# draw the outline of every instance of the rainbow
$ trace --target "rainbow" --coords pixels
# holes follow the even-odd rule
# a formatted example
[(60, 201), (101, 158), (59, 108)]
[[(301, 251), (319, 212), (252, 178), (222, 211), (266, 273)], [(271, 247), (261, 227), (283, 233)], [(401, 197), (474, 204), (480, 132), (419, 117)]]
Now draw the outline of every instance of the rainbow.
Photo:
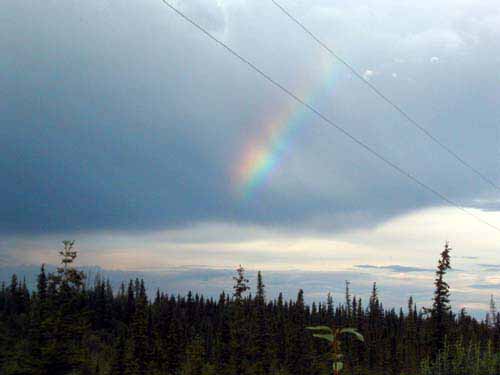
[[(236, 165), (231, 174), (232, 183), (238, 195), (246, 199), (250, 198), (254, 192), (271, 178), (272, 174), (280, 165), (292, 147), (294, 139), (306, 123), (304, 117), (310, 111), (298, 102), (289, 103), (283, 108), (273, 118), (259, 121), (259, 125), (264, 129), (258, 138), (252, 139), (245, 145)], [(329, 60), (327, 63), (322, 64), (324, 73), (319, 83), (311, 84), (313, 89), (296, 90), (297, 96), (308, 103), (314, 103), (318, 98), (332, 87), (336, 77), (333, 73), (334, 64)]]

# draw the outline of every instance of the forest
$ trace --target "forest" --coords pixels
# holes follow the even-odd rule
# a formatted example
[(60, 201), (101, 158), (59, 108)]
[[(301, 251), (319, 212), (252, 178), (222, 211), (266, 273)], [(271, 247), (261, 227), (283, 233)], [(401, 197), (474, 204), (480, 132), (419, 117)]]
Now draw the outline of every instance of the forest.
[(435, 289), (432, 306), (420, 309), (409, 299), (405, 309), (385, 309), (380, 301), (375, 283), (368, 302), (351, 296), (347, 282), (345, 294), (338, 300), (329, 295), (325, 302), (305, 304), (303, 290), (298, 290), (294, 300), (286, 300), (281, 294), (273, 299), (267, 298), (263, 275), (259, 271), (257, 285), (250, 285), (241, 266), (235, 272), (232, 294), (221, 293), (219, 298), (205, 298), (201, 295), (190, 293), (184, 296), (166, 294), (161, 291), (148, 297), (143, 280), (131, 280), (114, 291), (108, 281), (99, 276), (90, 284), (83, 272), (73, 265), (77, 255), (73, 242), (65, 241), (60, 254), (62, 263), (55, 273), (47, 273), (42, 265), (35, 290), (29, 290), (25, 283), (13, 275), (10, 283), (2, 284), (0, 292), (0, 374), (36, 374), (143, 375), (147, 374), (186, 375), (266, 375), (324, 375), (333, 373), (331, 344), (315, 337), (310, 327), (353, 328), (363, 336), (363, 341), (349, 334), (339, 337), (343, 366), (339, 374), (386, 375), (500, 375), (500, 317), (493, 305), (485, 321), (478, 321), (464, 310), (455, 311), (450, 308), (450, 291), (445, 277), (451, 266), (450, 246), (446, 244), (440, 255), (436, 270)]

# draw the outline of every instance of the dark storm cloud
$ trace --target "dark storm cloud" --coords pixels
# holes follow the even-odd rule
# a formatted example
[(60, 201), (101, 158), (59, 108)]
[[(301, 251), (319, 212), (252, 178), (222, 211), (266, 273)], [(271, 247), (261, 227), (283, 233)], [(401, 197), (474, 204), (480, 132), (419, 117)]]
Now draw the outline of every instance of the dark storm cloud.
[[(436, 199), (391, 171), (309, 114), (303, 117), (304, 126), (270, 180), (248, 200), (241, 199), (235, 193), (231, 174), (246, 143), (264, 132), (267, 119), (273, 119), (289, 101), (156, 1), (34, 3), (7, 1), (2, 12), (6, 20), (0, 27), (0, 49), (7, 52), (0, 62), (0, 229), (3, 233), (82, 231), (108, 229), (155, 229), (205, 221), (225, 221), (305, 228), (310, 227), (332, 230), (374, 223), (409, 210), (439, 203)], [(432, 34), (434, 25), (421, 25), (429, 32), (381, 30), (373, 35), (357, 28), (352, 35), (365, 37), (350, 41), (348, 28), (326, 29), (326, 19), (319, 16), (322, 35), (339, 41), (338, 47), (362, 69), (373, 69), (373, 79), (431, 126), (438, 136), (489, 173), (498, 169), (491, 156), (496, 154), (497, 125), (489, 119), (498, 118), (496, 70), (491, 60), (476, 59), (477, 53), (496, 43), (495, 32), (484, 26), (476, 42), (461, 49), (460, 32), (456, 43), (452, 32)], [(475, 178), (411, 129), (343, 71), (339, 69), (334, 91), (321, 94), (314, 104), (365, 141), (455, 199), (467, 202), (486, 191)], [(209, 0), (192, 3), (186, 11), (281, 81), (294, 88), (322, 76), (315, 63), (321, 53), (269, 5), (262, 8), (241, 1), (230, 5)], [(336, 16), (365, 17), (355, 10), (331, 8), (316, 2)], [(390, 51), (382, 39), (386, 36), (400, 41), (401, 50)], [(429, 60), (438, 49), (435, 44), (448, 46), (433, 66)], [(310, 23), (315, 18), (316, 6), (306, 13)], [(287, 44), (276, 35), (287, 35), (296, 42)], [(370, 44), (386, 46), (377, 55)], [(455, 28), (469, 30), (472, 25), (456, 23)], [(408, 63), (395, 63), (395, 58), (413, 58)]]

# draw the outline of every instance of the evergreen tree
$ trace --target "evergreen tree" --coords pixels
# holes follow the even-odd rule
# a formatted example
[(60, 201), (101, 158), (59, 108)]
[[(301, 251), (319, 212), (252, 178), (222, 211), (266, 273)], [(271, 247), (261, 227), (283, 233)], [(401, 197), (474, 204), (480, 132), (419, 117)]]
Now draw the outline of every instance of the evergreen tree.
[(242, 299), (245, 292), (247, 292), (250, 288), (248, 285), (249, 280), (245, 277), (245, 269), (240, 265), (236, 271), (237, 272), (237, 276), (233, 277), (233, 279), (235, 283), (233, 287), (234, 292), (233, 295), (237, 302), (241, 302)]
[(262, 275), (261, 271), (258, 271), (257, 278), (257, 288), (256, 301), (258, 306), (262, 306), (265, 302), (265, 289), (264, 291), (265, 286), (263, 282)]
[(147, 329), (148, 325), (147, 320), (147, 315), (148, 303), (144, 283), (143, 281), (136, 280), (137, 289), (136, 290), (134, 316), (133, 316), (130, 328), (130, 337), (128, 351), (129, 356), (128, 359), (132, 359), (132, 363), (126, 373), (131, 373), (133, 369), (135, 375), (141, 375), (146, 374), (148, 362), (148, 346)]
[[(61, 257), (72, 261), (62, 263), (55, 273), (48, 274), (42, 266), (35, 290), (31, 293), (24, 282), (14, 275), (8, 285), (0, 284), (0, 375), (39, 375), (65, 374), (84, 375), (135, 375), (139, 374), (168, 375), (192, 374), (211, 375), (259, 375), (270, 374), (293, 375), (330, 375), (329, 346), (312, 340), (305, 330), (310, 324), (343, 327), (349, 323), (365, 336), (366, 346), (344, 339), (341, 344), (344, 367), (342, 374), (371, 375), (491, 375), (500, 373), (500, 322), (492, 302), (488, 323), (479, 321), (462, 310), (457, 316), (452, 314), (444, 276), (449, 266), (449, 254), (442, 252), (436, 279), (435, 305), (425, 315), (409, 298), (407, 311), (385, 310), (380, 301), (375, 283), (367, 307), (346, 289), (345, 303), (335, 305), (330, 294), (325, 302), (315, 303), (310, 307), (305, 304), (303, 291), (299, 291), (295, 301), (285, 301), (281, 293), (276, 300), (267, 295), (261, 272), (257, 276), (256, 296), (247, 295), (248, 283), (241, 266), (237, 272), (233, 297), (222, 293), (217, 301), (192, 293), (182, 296), (174, 296), (157, 292), (153, 304), (148, 299), (144, 282), (138, 279), (123, 284), (115, 296), (110, 284), (99, 276), (93, 285), (84, 287), (84, 275), (74, 268), (75, 252), (73, 243), (62, 251)], [(439, 311), (443, 312), (445, 338), (441, 350), (437, 350), (434, 343)]]
[(497, 314), (495, 302), (492, 294), (490, 297), (489, 307), (489, 311), (486, 316), (486, 324), (491, 328), (495, 327), (496, 323)]
[(346, 280), (345, 283), (345, 301), (346, 319), (349, 321), (351, 317), (352, 311), (352, 304), (349, 284), (350, 286), (350, 281)]
[(261, 272), (258, 270), (257, 281), (257, 291), (255, 299), (255, 304), (254, 313), (252, 317), (251, 348), (250, 346), (252, 369), (252, 374), (259, 375), (265, 375), (269, 373), (269, 369), (271, 365), (271, 356), (269, 344), (270, 337), (268, 323), (266, 314), (265, 295), (264, 285)]
[(40, 272), (37, 279), (37, 294), (38, 298), (41, 303), (45, 303), (47, 298), (47, 277), (45, 271), (45, 266), (46, 265), (42, 264)]
[(246, 343), (248, 342), (249, 330), (245, 315), (245, 310), (243, 304), (243, 295), (251, 288), (247, 285), (249, 281), (245, 276), (245, 271), (241, 264), (236, 271), (238, 276), (233, 277), (234, 283), (233, 290), (234, 290), (233, 294), (235, 301), (233, 308), (230, 332), (231, 332), (231, 337), (230, 346), (231, 350), (230, 367), (230, 373), (237, 374), (242, 374), (247, 363), (247, 348)]
[(443, 350), (449, 322), (451, 307), (449, 297), (450, 297), (449, 286), (444, 279), (447, 272), (451, 267), (450, 258), (450, 252), (452, 249), (446, 241), (444, 249), (441, 253), (436, 272), (434, 299), (432, 308), (430, 310), (433, 331), (432, 340), (432, 347), (434, 351), (433, 355), (436, 355), (439, 351)]
[(181, 375), (203, 375), (205, 366), (204, 355), (204, 348), (201, 339), (197, 336), (190, 345), (188, 345), (186, 352), (186, 360), (182, 367)]
[(306, 319), (306, 314), (304, 300), (304, 293), (301, 288), (298, 293), (296, 301), (291, 307), (291, 315), (287, 329), (287, 341), (286, 343), (288, 355), (286, 360), (287, 362), (287, 370), (294, 374), (303, 375), (308, 374), (310, 370), (311, 358), (306, 354), (309, 352), (308, 345), (310, 343), (308, 340), (308, 336), (304, 334)]
[[(51, 312), (40, 322), (45, 332), (40, 348), (42, 361), (40, 372), (58, 375), (66, 374), (83, 369), (88, 350), (83, 344), (83, 338), (89, 328), (88, 315), (86, 309), (86, 296), (82, 290), (84, 279), (83, 273), (73, 268), (72, 264), (78, 254), (74, 248), (74, 241), (63, 241), (64, 249), (58, 253), (61, 255), (61, 266), (57, 270), (57, 274), (51, 274), (48, 278), (49, 284), (47, 288), (48, 301), (47, 305)], [(42, 281), (40, 287), (43, 291), (43, 272), (38, 281)]]
[(126, 341), (123, 335), (119, 335), (117, 341), (115, 345), (113, 354), (111, 360), (111, 366), (110, 375), (125, 375), (126, 367), (126, 359), (125, 355), (126, 351)]
[(376, 282), (373, 285), (368, 307), (368, 320), (367, 335), (365, 336), (368, 353), (367, 359), (368, 361), (367, 367), (371, 370), (375, 370), (379, 367), (381, 362), (379, 345), (381, 337), (381, 311)]

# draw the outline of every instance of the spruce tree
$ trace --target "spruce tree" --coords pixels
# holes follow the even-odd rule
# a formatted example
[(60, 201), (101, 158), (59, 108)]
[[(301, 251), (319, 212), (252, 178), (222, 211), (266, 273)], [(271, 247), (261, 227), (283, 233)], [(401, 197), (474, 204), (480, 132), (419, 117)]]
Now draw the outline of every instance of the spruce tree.
[(497, 314), (495, 302), (492, 294), (490, 297), (489, 308), (489, 310), (486, 316), (486, 323), (490, 328), (494, 328), (496, 326), (496, 322)]
[(295, 302), (290, 309), (291, 316), (288, 322), (287, 333), (287, 343), (286, 341), (288, 355), (286, 360), (287, 362), (287, 368), (292, 374), (303, 375), (309, 374), (310, 369), (311, 359), (308, 354), (310, 352), (308, 346), (309, 343), (307, 335), (304, 335), (306, 320), (305, 312), (304, 293), (302, 289), (300, 289)]
[(46, 265), (42, 264), (40, 272), (37, 279), (37, 293), (39, 301), (40, 301), (44, 303), (46, 302), (47, 294), (47, 277), (45, 271), (45, 266)]
[(263, 282), (262, 275), (261, 271), (258, 271), (257, 278), (257, 286), (256, 301), (258, 306), (264, 304), (265, 302), (265, 289), (264, 291), (265, 286)]
[(236, 271), (237, 272), (237, 276), (233, 277), (233, 279), (235, 283), (233, 287), (233, 295), (235, 299), (238, 303), (241, 302), (244, 293), (251, 289), (248, 285), (249, 280), (245, 277), (245, 269), (240, 264)]
[(116, 341), (111, 359), (111, 364), (110, 375), (125, 375), (125, 370), (126, 368), (125, 363), (126, 357), (125, 359), (126, 351), (126, 341), (123, 334), (119, 334), (118, 338)]
[(450, 302), (450, 296), (449, 285), (444, 279), (447, 272), (451, 267), (450, 258), (450, 252), (452, 249), (446, 241), (444, 249), (441, 253), (436, 272), (434, 298), (432, 307), (430, 310), (433, 332), (432, 339), (433, 357), (444, 348), (445, 339), (447, 334), (447, 330), (450, 318), (450, 313), (451, 309)]
[(345, 281), (345, 304), (346, 316), (346, 320), (349, 322), (351, 318), (352, 310), (352, 302), (350, 292), (350, 281), (346, 280)]
[(250, 349), (251, 353), (252, 373), (256, 375), (264, 375), (268, 374), (271, 363), (271, 356), (269, 342), (269, 328), (266, 314), (265, 295), (264, 285), (261, 272), (258, 270), (257, 281), (257, 291), (255, 299), (255, 303), (254, 312), (252, 316), (251, 333), (251, 345)]
[(187, 346), (186, 353), (185, 357), (186, 357), (185, 363), (183, 365), (181, 371), (181, 375), (203, 375), (204, 370), (205, 366), (204, 357), (204, 349), (202, 341), (200, 337), (196, 336), (194, 340)]
[(48, 305), (51, 310), (43, 324), (45, 332), (43, 344), (40, 349), (45, 368), (42, 370), (54, 375), (71, 373), (77, 371), (82, 371), (85, 367), (88, 356), (88, 348), (83, 345), (83, 338), (90, 327), (87, 306), (86, 294), (83, 292), (84, 274), (72, 266), (77, 254), (74, 248), (74, 241), (63, 241), (64, 249), (59, 252), (61, 259), (61, 265), (57, 270), (57, 274), (49, 274), (47, 290)]
[(133, 318), (130, 327), (130, 345), (129, 349), (130, 353), (133, 357), (133, 367), (136, 375), (144, 375), (147, 371), (149, 346), (148, 345), (147, 330), (148, 324), (147, 315), (148, 303), (144, 284), (143, 280), (137, 280), (137, 288), (135, 300), (136, 304)]
[(234, 283), (233, 289), (234, 303), (231, 319), (231, 324), (230, 328), (231, 334), (230, 349), (231, 347), (230, 373), (237, 374), (243, 373), (247, 360), (247, 348), (246, 344), (249, 336), (249, 329), (245, 315), (243, 296), (250, 288), (248, 285), (249, 280), (245, 276), (245, 269), (240, 265), (236, 271), (238, 276), (233, 277)]
[(376, 282), (373, 284), (371, 295), (369, 300), (368, 313), (368, 323), (366, 339), (366, 343), (368, 351), (367, 362), (368, 360), (368, 368), (373, 371), (379, 366), (381, 361), (380, 348), (379, 349), (381, 335), (380, 334), (380, 329), (381, 311)]

